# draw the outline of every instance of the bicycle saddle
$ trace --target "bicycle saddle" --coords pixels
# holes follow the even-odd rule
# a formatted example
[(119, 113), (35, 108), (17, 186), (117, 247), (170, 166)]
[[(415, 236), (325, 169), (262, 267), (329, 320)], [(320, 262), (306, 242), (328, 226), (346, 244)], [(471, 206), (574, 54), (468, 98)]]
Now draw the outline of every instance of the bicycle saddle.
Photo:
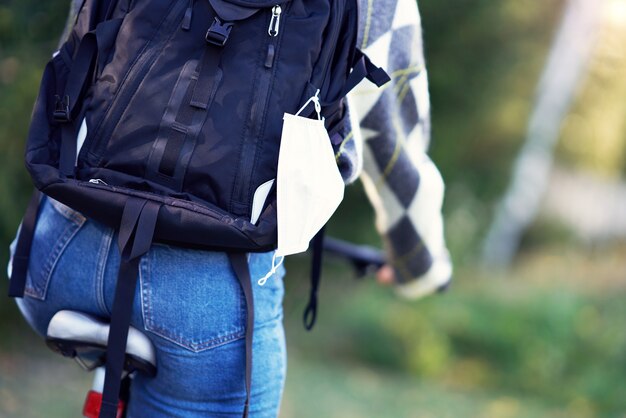
[[(88, 370), (92, 370), (103, 365), (105, 361), (107, 343), (110, 327), (108, 323), (95, 316), (76, 311), (63, 310), (55, 313), (48, 326), (46, 340), (47, 346), (54, 351), (66, 357), (74, 358), (81, 366)], [(130, 373), (138, 371), (153, 377), (156, 373), (156, 357), (154, 348), (147, 336), (135, 328), (130, 326), (128, 336), (124, 369)]]

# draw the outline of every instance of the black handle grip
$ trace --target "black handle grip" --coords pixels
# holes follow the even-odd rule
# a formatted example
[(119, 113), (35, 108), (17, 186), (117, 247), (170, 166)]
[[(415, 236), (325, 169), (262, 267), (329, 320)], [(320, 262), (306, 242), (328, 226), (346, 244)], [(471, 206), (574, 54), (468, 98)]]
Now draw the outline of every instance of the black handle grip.
[(336, 238), (326, 237), (324, 241), (324, 251), (330, 255), (345, 259), (353, 265), (358, 277), (364, 277), (368, 272), (376, 271), (386, 264), (384, 253), (380, 250), (370, 246), (353, 244)]

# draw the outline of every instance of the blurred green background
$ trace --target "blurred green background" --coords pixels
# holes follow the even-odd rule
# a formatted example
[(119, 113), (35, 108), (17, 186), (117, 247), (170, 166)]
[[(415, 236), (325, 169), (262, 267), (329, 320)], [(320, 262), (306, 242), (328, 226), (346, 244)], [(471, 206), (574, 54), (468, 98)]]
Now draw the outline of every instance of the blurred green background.
[[(626, 417), (626, 235), (616, 225), (611, 234), (581, 228), (557, 210), (542, 206), (538, 217), (524, 234), (514, 264), (507, 270), (480, 266), (481, 246), (499, 200), (508, 186), (513, 163), (523, 143), (539, 79), (566, 2), (561, 0), (420, 0), (433, 114), (432, 156), (447, 184), (445, 209), (447, 238), (455, 263), (455, 283), (447, 294), (412, 303), (397, 299), (391, 290), (378, 286), (371, 277), (357, 282), (345, 264), (329, 261), (322, 286), (318, 325), (311, 334), (301, 329), (301, 314), (308, 294), (308, 259), (304, 256), (289, 259), (285, 319), (289, 349), (289, 373), (281, 417), (481, 417), (492, 418), (541, 417)], [(584, 179), (586, 190), (609, 190), (607, 207), (621, 196), (626, 154), (626, 5), (623, 0), (604, 0), (596, 4), (606, 9), (585, 77), (577, 89), (574, 104), (562, 126), (555, 157), (560, 179)], [(0, 265), (6, 265), (9, 245), (27, 201), (31, 186), (22, 162), (24, 139), (41, 72), (63, 28), (69, 0), (5, 0), (0, 3), (0, 248)], [(77, 417), (91, 378), (72, 363), (47, 352), (42, 342), (27, 328), (10, 299), (0, 299), (0, 417)], [(329, 233), (358, 242), (380, 245), (371, 210), (359, 184), (354, 186), (331, 225)], [(593, 216), (604, 222), (611, 216), (599, 198)], [(551, 182), (547, 194), (554, 197), (561, 183)], [(2, 273), (0, 294), (6, 294), (6, 279)], [(577, 206), (566, 195), (564, 206)], [(607, 221), (620, 225), (617, 215)]]

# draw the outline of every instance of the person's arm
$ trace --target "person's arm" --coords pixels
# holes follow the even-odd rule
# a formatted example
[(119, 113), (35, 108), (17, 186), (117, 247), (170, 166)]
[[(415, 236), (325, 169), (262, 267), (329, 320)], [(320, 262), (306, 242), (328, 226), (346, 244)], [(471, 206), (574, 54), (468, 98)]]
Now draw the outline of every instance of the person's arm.
[(399, 293), (407, 297), (418, 297), (446, 287), (452, 276), (452, 266), (445, 243), (441, 210), (444, 191), (444, 184), (439, 172), (426, 153), (430, 138), (430, 111), (427, 75), (423, 53), (420, 17), (415, 0), (361, 0), (361, 31), (359, 45), (376, 64), (382, 66), (393, 80), (381, 89), (363, 82), (349, 95), (349, 106), (353, 120), (353, 126), (360, 125), (360, 129), (354, 129), (355, 136), (360, 134), (364, 143), (362, 180), (367, 194), (375, 209), (377, 228), (383, 237), (392, 269), (383, 269), (379, 278), (393, 278)]

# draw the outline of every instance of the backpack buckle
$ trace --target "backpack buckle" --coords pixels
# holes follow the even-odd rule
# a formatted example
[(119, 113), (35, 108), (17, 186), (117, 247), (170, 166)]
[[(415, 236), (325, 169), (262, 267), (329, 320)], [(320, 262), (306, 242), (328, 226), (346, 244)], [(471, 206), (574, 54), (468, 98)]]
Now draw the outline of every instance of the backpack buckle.
[(53, 113), (53, 119), (58, 122), (70, 122), (70, 100), (69, 95), (65, 95), (62, 100), (59, 95), (55, 95), (55, 109)]
[(214, 21), (211, 25), (206, 34), (205, 38), (207, 42), (221, 47), (224, 46), (227, 41), (231, 31), (234, 23), (230, 22), (223, 22), (218, 18), (216, 16)]

